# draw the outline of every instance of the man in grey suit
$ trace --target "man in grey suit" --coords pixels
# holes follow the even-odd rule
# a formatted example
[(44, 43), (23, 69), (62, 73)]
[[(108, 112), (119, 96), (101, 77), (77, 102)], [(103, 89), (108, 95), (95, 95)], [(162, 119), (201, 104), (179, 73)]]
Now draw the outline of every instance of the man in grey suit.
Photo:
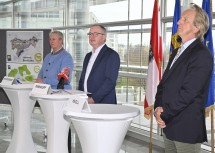
[(212, 57), (209, 50), (202, 42), (204, 35), (207, 31), (209, 26), (209, 22), (208, 17), (205, 11), (195, 4), (191, 4), (190, 7), (183, 12), (179, 21), (178, 22), (178, 34), (182, 40), (182, 44), (180, 48), (175, 50), (172, 55), (165, 71), (163, 77), (158, 86), (154, 108), (155, 110), (155, 115), (158, 125), (163, 129), (164, 135), (165, 153), (201, 153), (201, 143), (207, 141), (207, 137), (205, 121), (205, 103), (207, 99), (210, 79), (213, 67)]
[(77, 89), (87, 92), (89, 92), (88, 97), (88, 103), (92, 104), (94, 103), (98, 103), (115, 104), (117, 103), (115, 87), (117, 82), (119, 68), (120, 66), (120, 58), (118, 53), (106, 45), (106, 28), (99, 24), (95, 24), (90, 27), (90, 30), (88, 34), (89, 38), (89, 42), (92, 47), (92, 51), (88, 53), (85, 57), (83, 64), (83, 68), (79, 82), (79, 88)]

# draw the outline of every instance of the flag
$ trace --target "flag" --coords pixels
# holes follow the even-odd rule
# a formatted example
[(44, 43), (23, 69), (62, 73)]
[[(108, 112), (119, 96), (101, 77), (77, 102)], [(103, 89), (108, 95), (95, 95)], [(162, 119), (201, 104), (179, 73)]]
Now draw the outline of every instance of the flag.
[(161, 78), (162, 54), (162, 43), (161, 32), (160, 15), (160, 11), (158, 3), (158, 0), (155, 0), (154, 5), (154, 7), (152, 19), (150, 43), (149, 56), (149, 62), (147, 76), (146, 86), (146, 90), (144, 102), (144, 115), (148, 120), (150, 117), (150, 115), (153, 109), (153, 107), (155, 99), (155, 95), (157, 90), (157, 86)]
[[(202, 9), (206, 11), (205, 12), (208, 14), (209, 20), (209, 28), (207, 32), (204, 36), (204, 40), (203, 42), (209, 49), (213, 58), (213, 62), (214, 60), (214, 50), (213, 45), (212, 28), (212, 20), (211, 11), (210, 0), (203, 0), (202, 5)], [(213, 66), (213, 71), (211, 75), (211, 79), (209, 87), (209, 91), (207, 99), (205, 106), (206, 110), (206, 113), (210, 111), (214, 106), (214, 68)]]
[(170, 47), (170, 57), (171, 55), (173, 50), (179, 47), (180, 47), (181, 43), (181, 40), (177, 33), (178, 26), (177, 22), (179, 21), (181, 14), (181, 9), (180, 0), (175, 0), (175, 7), (173, 19), (172, 32), (171, 42)]

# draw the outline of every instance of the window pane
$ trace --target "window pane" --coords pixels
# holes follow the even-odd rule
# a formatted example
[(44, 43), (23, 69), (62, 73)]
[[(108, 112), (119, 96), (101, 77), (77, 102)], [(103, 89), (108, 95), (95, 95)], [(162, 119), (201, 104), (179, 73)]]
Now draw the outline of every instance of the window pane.
[(153, 18), (152, 17), (153, 10), (154, 4), (154, 0), (143, 0), (143, 12), (142, 10), (143, 14), (143, 19)]
[(142, 0), (130, 0), (130, 12), (129, 10), (130, 14), (129, 20), (130, 18), (130, 20), (141, 19), (141, 14)]
[(94, 17), (95, 20), (89, 23), (100, 22), (108, 22), (119, 21), (128, 20), (128, 2), (127, 0), (125, 1), (115, 2), (104, 4), (98, 5), (94, 5), (90, 6), (89, 11), (92, 17)]
[(166, 12), (166, 16), (173, 16), (174, 14), (175, 4), (175, 0), (174, 1), (172, 0), (166, 0), (166, 7), (169, 8), (165, 10)]
[(12, 28), (12, 5), (11, 5), (12, 3), (8, 4), (2, 5), (0, 5), (0, 27), (3, 28)]

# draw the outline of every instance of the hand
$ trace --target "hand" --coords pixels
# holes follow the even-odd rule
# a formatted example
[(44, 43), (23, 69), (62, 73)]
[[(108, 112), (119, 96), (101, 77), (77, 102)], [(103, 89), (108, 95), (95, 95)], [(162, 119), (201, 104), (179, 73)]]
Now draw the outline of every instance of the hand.
[(158, 124), (160, 128), (165, 128), (166, 126), (165, 122), (162, 120), (160, 116), (163, 111), (163, 108), (161, 107), (157, 107), (155, 112), (155, 116)]
[(37, 78), (35, 81), (35, 83), (43, 83), (43, 79), (41, 78)]
[(95, 103), (92, 97), (88, 97), (88, 103), (90, 104), (94, 104)]

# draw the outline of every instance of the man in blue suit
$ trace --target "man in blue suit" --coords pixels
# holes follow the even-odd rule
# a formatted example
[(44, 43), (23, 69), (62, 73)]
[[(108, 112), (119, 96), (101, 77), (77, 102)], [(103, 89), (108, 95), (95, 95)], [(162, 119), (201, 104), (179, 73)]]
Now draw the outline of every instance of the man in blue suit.
[(89, 38), (89, 43), (92, 47), (92, 51), (88, 53), (85, 57), (83, 64), (83, 68), (79, 82), (79, 86), (78, 89), (89, 93), (88, 96), (88, 103), (92, 104), (95, 103), (100, 103), (115, 104), (117, 103), (116, 96), (115, 86), (117, 81), (120, 64), (120, 58), (118, 53), (112, 49), (110, 48), (105, 44), (107, 35), (106, 30), (102, 25), (96, 24), (91, 26), (88, 34)]
[(158, 86), (154, 107), (155, 111), (155, 115), (158, 125), (163, 129), (164, 135), (163, 135), (165, 147), (165, 153), (201, 153), (201, 143), (207, 141), (207, 137), (205, 121), (205, 103), (207, 99), (209, 84), (213, 67), (213, 61), (209, 50), (202, 42), (204, 35), (207, 31), (209, 26), (208, 15), (200, 7), (192, 3), (189, 8), (183, 12), (179, 21), (178, 22), (178, 34), (182, 40), (181, 48), (174, 50), (161, 80)]

